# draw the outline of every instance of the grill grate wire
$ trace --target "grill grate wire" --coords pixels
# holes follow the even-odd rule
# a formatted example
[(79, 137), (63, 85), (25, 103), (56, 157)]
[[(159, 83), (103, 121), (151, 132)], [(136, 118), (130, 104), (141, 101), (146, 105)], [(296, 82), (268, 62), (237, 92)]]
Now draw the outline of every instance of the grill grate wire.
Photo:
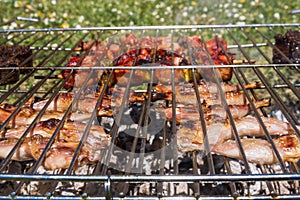
[[(29, 74), (25, 75), (13, 86), (1, 88), (1, 104), (13, 95), (22, 95), (12, 103), (18, 107), (1, 126), (2, 131), (12, 121), (24, 104), (35, 95), (40, 93), (49, 100), (20, 138), (25, 138), (34, 127), (44, 113), (49, 105), (59, 94), (64, 92), (63, 87), (71, 74), (64, 80), (55, 78), (57, 73), (62, 69), (80, 70), (91, 70), (76, 94), (72, 102), (39, 159), (31, 166), (31, 170), (23, 174), (6, 174), (5, 171), (13, 155), (22, 142), (20, 139), (8, 155), (0, 164), (1, 180), (8, 181), (18, 181), (17, 185), (11, 193), (11, 199), (16, 195), (21, 199), (27, 197), (20, 191), (25, 184), (31, 181), (50, 181), (54, 186), (43, 196), (30, 196), (37, 199), (41, 199), (45, 197), (60, 198), (52, 195), (60, 182), (74, 182), (97, 183), (100, 191), (104, 188), (104, 195), (100, 197), (107, 200), (113, 196), (112, 184), (136, 184), (131, 194), (132, 200), (140, 195), (138, 184), (147, 183), (151, 185), (149, 199), (162, 199), (166, 196), (175, 196), (179, 194), (177, 190), (180, 183), (192, 183), (194, 190), (187, 195), (203, 199), (246, 199), (250, 197), (239, 194), (238, 183), (243, 181), (248, 183), (248, 195), (251, 195), (251, 183), (266, 181), (269, 192), (264, 195), (254, 195), (255, 198), (262, 199), (275, 198), (291, 199), (299, 198), (299, 164), (295, 163), (284, 162), (260, 116), (268, 116), (269, 110), (265, 108), (256, 109), (251, 97), (258, 101), (257, 90), (247, 90), (243, 84), (251, 82), (244, 69), (251, 70), (254, 75), (263, 85), (259, 90), (265, 90), (272, 100), (273, 104), (281, 111), (296, 133), (300, 137), (298, 128), (299, 120), (290, 110), (282, 97), (277, 91), (280, 87), (289, 90), (296, 100), (300, 98), (297, 80), (293, 80), (286, 76), (282, 71), (287, 68), (299, 74), (299, 65), (291, 63), (286, 65), (274, 65), (263, 48), (278, 49), (271, 40), (262, 30), (269, 30), (275, 33), (282, 32), (290, 28), (299, 29), (299, 24), (264, 24), (239, 26), (233, 25), (191, 26), (127, 27), (98, 27), (74, 29), (36, 29), (0, 30), (2, 37), (0, 41), (2, 45), (11, 43), (22, 44), (34, 38), (30, 44), (34, 54), (23, 63), (33, 58), (37, 60)], [(232, 67), (234, 76), (246, 97), (278, 160), (281, 173), (277, 175), (272, 166), (259, 165), (260, 174), (256, 174), (248, 162), (233, 117), (227, 104), (225, 94), (222, 90), (221, 82), (216, 78), (222, 101), (240, 151), (242, 155), (241, 168), (244, 174), (236, 174), (232, 171), (231, 158), (224, 158), (225, 174), (219, 174), (206, 136), (204, 142), (209, 175), (202, 174), (199, 170), (196, 151), (191, 153), (192, 166), (190, 175), (181, 174), (179, 167), (179, 155), (177, 151), (176, 124), (176, 93), (172, 93), (172, 120), (170, 124), (166, 121), (163, 131), (162, 143), (166, 146), (168, 142), (167, 136), (168, 126), (171, 126), (173, 157), (170, 161), (166, 159), (167, 152), (164, 148), (159, 155), (159, 171), (150, 175), (143, 172), (143, 166), (147, 158), (145, 152), (149, 135), (147, 135), (150, 112), (151, 97), (155, 67), (150, 67), (150, 81), (146, 90), (149, 98), (142, 103), (142, 108), (130, 153), (124, 166), (126, 172), (120, 175), (111, 171), (110, 164), (116, 150), (114, 145), (117, 140), (120, 130), (130, 92), (132, 86), (130, 82), (126, 85), (120, 108), (111, 128), (112, 143), (106, 151), (102, 152), (102, 160), (98, 163), (93, 172), (84, 176), (76, 174), (74, 166), (79, 152), (87, 138), (87, 133), (96, 119), (96, 109), (91, 114), (84, 132), (70, 166), (67, 170), (62, 170), (60, 174), (47, 175), (38, 173), (37, 170), (67, 117), (77, 103), (87, 86), (89, 79), (96, 71), (110, 69), (119, 69), (109, 66), (101, 66), (106, 49), (97, 60), (94, 68), (90, 69), (85, 67), (67, 68), (63, 65), (77, 48), (81, 41), (96, 36), (98, 40), (106, 36), (110, 37), (107, 46), (114, 43), (118, 35), (128, 31), (140, 33), (140, 39), (150, 32), (154, 32), (155, 41), (166, 31), (171, 38), (171, 50), (174, 51), (174, 40), (178, 31), (187, 36), (189, 31), (193, 32), (195, 28), (201, 37), (204, 47), (209, 34), (218, 35), (221, 31), (224, 37), (232, 42), (231, 47), (241, 54), (244, 59), (250, 61), (253, 56), (248, 53), (249, 48), (257, 50), (259, 57), (265, 59), (266, 63), (238, 65), (232, 64), (225, 67)], [(210, 197), (202, 194), (202, 183), (216, 184), (220, 182), (229, 183), (230, 195), (216, 196)], [(198, 102), (199, 117), (205, 137), (207, 133), (199, 92), (195, 88), (195, 95)], [(192, 83), (197, 89), (197, 83), (195, 69), (199, 67), (193, 59), (193, 49), (188, 46), (187, 51), (192, 63)], [(261, 70), (269, 67), (281, 80), (278, 84), (272, 84)], [(290, 194), (281, 194), (278, 184), (282, 181), (288, 181), (295, 191)], [(95, 109), (99, 106), (103, 99), (113, 72), (111, 71), (95, 104)], [(21, 86), (32, 77), (36, 77), (38, 82), (27, 91), (19, 93)], [(175, 91), (175, 70), (179, 66), (172, 66), (171, 71), (172, 80), (171, 85), (172, 91)], [(235, 34), (239, 29), (251, 44), (242, 44), (239, 40), (240, 35)], [(216, 69), (223, 66), (215, 66), (206, 46), (205, 51), (210, 60), (210, 64), (213, 70), (217, 78)], [(257, 43), (252, 35), (252, 31), (259, 35), (266, 43)], [(134, 73), (141, 68), (130, 68), (129, 80), (134, 79)], [(138, 158), (134, 153), (137, 147), (139, 137), (142, 138)], [(48, 89), (42, 89), (52, 78), (53, 76), (54, 85)], [(133, 162), (137, 162), (138, 169), (138, 176), (131, 169)], [(88, 194), (89, 190), (87, 186), (81, 196), (72, 198), (83, 198)], [(80, 54), (82, 60), (92, 46), (91, 44), (86, 51)], [(122, 195), (126, 196), (126, 189), (117, 194), (121, 200)], [(50, 46), (54, 43), (59, 43), (55, 48)], [(163, 194), (167, 183), (167, 195)], [(216, 36), (221, 48), (226, 51)], [(158, 49), (156, 42), (154, 51)], [(170, 171), (165, 169), (168, 164)], [(185, 199), (195, 199), (186, 196)], [(1, 199), (8, 196), (0, 196)]]

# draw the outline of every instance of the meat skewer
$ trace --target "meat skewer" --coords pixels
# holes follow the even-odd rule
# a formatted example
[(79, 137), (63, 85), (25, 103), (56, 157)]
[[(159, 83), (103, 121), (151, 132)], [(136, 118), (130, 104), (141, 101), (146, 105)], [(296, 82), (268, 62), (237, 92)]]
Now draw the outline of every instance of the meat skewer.
[[(44, 167), (48, 170), (63, 169), (68, 168), (71, 162), (74, 155), (76, 149), (79, 143), (70, 141), (67, 142), (63, 140), (55, 140), (47, 153), (43, 162)], [(41, 156), (42, 151), (44, 150), (46, 146), (49, 141), (49, 138), (46, 138), (40, 135), (34, 135), (31, 137), (27, 138), (26, 137), (13, 155), (12, 159), (19, 161), (25, 161), (37, 159)], [(94, 148), (88, 145), (84, 145), (79, 154), (77, 162), (77, 167), (87, 163), (94, 163), (100, 160), (100, 151), (108, 146), (103, 145), (101, 149)], [(0, 141), (0, 158), (6, 158), (8, 154), (17, 143), (18, 139), (14, 138), (8, 138)]]
[[(12, 119), (9, 123), (7, 127), (16, 127), (24, 125), (28, 125), (32, 123), (37, 115), (39, 114), (39, 111), (31, 108), (25, 107), (23, 107)], [(44, 121), (53, 118), (58, 119), (62, 119), (65, 114), (64, 112), (50, 111), (46, 111), (39, 120)], [(88, 119), (90, 117), (91, 113), (80, 113), (72, 112), (67, 118), (76, 121), (80, 121)], [(13, 111), (8, 109), (0, 108), (0, 125), (4, 122), (9, 118)]]
[[(109, 94), (105, 95), (102, 101), (102, 103), (99, 109), (103, 108), (114, 107), (119, 107), (124, 96), (124, 88), (110, 88)], [(73, 95), (71, 92), (59, 94), (50, 104), (47, 109), (50, 110), (62, 112), (66, 111), (68, 107), (69, 107), (73, 100)], [(87, 112), (91, 112), (94, 110), (99, 93), (95, 93), (94, 95), (86, 95), (80, 98), (77, 102), (73, 107), (73, 111)], [(207, 103), (211, 106), (214, 102), (218, 103), (217, 100), (213, 100), (209, 94), (217, 94), (217, 88), (216, 84), (212, 83), (203, 83), (199, 85), (199, 90), (203, 97), (204, 98), (208, 97)], [(156, 91), (152, 93), (152, 97), (151, 98), (153, 101), (158, 100), (171, 100), (172, 92), (171, 88), (166, 86), (160, 85), (156, 85), (155, 88)], [(232, 96), (231, 99), (240, 98), (240, 100), (234, 100), (237, 101), (243, 101), (237, 104), (243, 105), (244, 100), (243, 96), (238, 93), (241, 90), (240, 86), (235, 84), (231, 84), (223, 83), (223, 89), (227, 92), (232, 92)], [(178, 94), (178, 99), (187, 99), (182, 95), (191, 95), (196, 96), (192, 85), (185, 85), (183, 86), (176, 86), (176, 94)], [(129, 93), (128, 103), (139, 102), (143, 102), (147, 98), (146, 93), (137, 93), (131, 90)], [(28, 102), (28, 105), (32, 107), (35, 110), (41, 110), (47, 102), (49, 100), (45, 99), (40, 101), (34, 102)], [(245, 89), (256, 88), (260, 86), (260, 84), (256, 82), (245, 85)], [(191, 99), (195, 102), (195, 96)], [(187, 96), (188, 99), (191, 96)], [(235, 96), (234, 93), (237, 93)], [(227, 95), (228, 97), (231, 95)]]
[[(208, 82), (203, 80), (201, 80), (199, 84), (196, 86), (198, 86), (198, 90), (200, 94), (210, 93), (211, 94), (216, 94), (220, 92), (217, 84), (212, 82)], [(232, 84), (224, 82), (222, 82), (221, 85), (223, 92), (234, 92), (234, 93), (242, 91), (242, 87), (238, 84)], [(172, 93), (172, 89), (171, 86), (164, 85), (160, 84), (159, 84), (155, 86), (155, 89), (158, 94), (159, 93), (168, 94)], [(194, 89), (194, 85), (192, 84), (185, 84), (176, 86), (175, 87), (179, 88), (175, 91), (182, 91)], [(259, 82), (252, 82), (244, 85), (245, 89), (256, 89), (261, 87), (261, 83)]]
[[(209, 83), (202, 82), (198, 87), (201, 103), (205, 103), (207, 105), (221, 105), (222, 101), (220, 95), (220, 91), (215, 83), (207, 82)], [(247, 104), (247, 100), (245, 94), (241, 90), (241, 86), (234, 84), (222, 83), (222, 88), (225, 93), (225, 97), (228, 105), (243, 105)], [(192, 84), (188, 84), (186, 85), (179, 85), (175, 86), (176, 102), (180, 104), (189, 105), (197, 105), (198, 101), (195, 94), (195, 90)], [(162, 99), (172, 101), (172, 90), (169, 86), (157, 85), (155, 87), (156, 92), (153, 98), (155, 100)], [(246, 89), (252, 89), (260, 87), (260, 84), (257, 82), (253, 83), (247, 84), (245, 86)]]
[[(272, 147), (270, 143), (266, 140), (260, 139), (246, 138), (242, 138), (241, 141), (243, 149), (245, 153), (246, 157), (249, 162), (261, 164), (274, 164), (278, 163), (278, 159), (276, 157)], [(287, 135), (272, 139), (283, 161), (288, 161), (295, 162), (299, 160), (300, 156), (300, 143), (299, 138), (295, 135)], [(217, 154), (241, 160), (242, 158), (237, 142), (232, 140), (229, 140), (222, 143), (213, 146), (212, 151)]]
[[(183, 123), (187, 121), (195, 121), (199, 120), (200, 116), (199, 112), (198, 112), (196, 107), (192, 106), (185, 106), (181, 107), (177, 107), (176, 110), (176, 122), (179, 124)], [(219, 119), (225, 120), (228, 118), (227, 113), (223, 106), (219, 105), (207, 106), (203, 105), (202, 107), (204, 114), (205, 119), (209, 122), (211, 118), (217, 117), (219, 121)], [(232, 117), (235, 119), (241, 118), (245, 116), (251, 112), (252, 110), (251, 106), (248, 104), (244, 105), (230, 105), (229, 107)], [(155, 109), (164, 116), (168, 120), (172, 120), (172, 108), (170, 107), (165, 108), (164, 107), (160, 107)], [(258, 101), (254, 102), (255, 108), (259, 108), (271, 105), (270, 104), (270, 99), (263, 99)]]
[[(199, 121), (191, 121), (181, 125), (183, 126), (176, 133), (178, 141), (179, 147), (183, 152), (191, 151), (196, 150), (204, 150), (204, 140), (197, 140), (205, 137), (202, 131), (201, 125)], [(217, 122), (206, 125), (208, 141), (210, 146), (218, 145), (223, 142), (230, 139), (234, 139), (235, 137), (230, 124), (222, 122)], [(237, 130), (239, 137), (247, 136), (256, 137), (264, 137), (265, 134), (258, 121), (255, 117), (248, 116), (240, 119), (235, 119), (235, 126)], [(296, 133), (290, 124), (273, 118), (265, 117), (261, 117), (262, 120), (268, 132), (272, 136), (288, 135)], [(187, 140), (188, 137), (192, 140)], [(297, 127), (299, 131), (300, 127)], [(180, 140), (183, 139), (183, 141)]]
[[(188, 55), (188, 46), (192, 48), (193, 59), (196, 59), (199, 65), (228, 65), (234, 63), (233, 55), (227, 51), (227, 42), (216, 37), (208, 41), (204, 44), (198, 36), (187, 37), (179, 37), (177, 41), (173, 41), (171, 37), (153, 37), (137, 38), (133, 33), (127, 33), (126, 37), (122, 37), (119, 44), (113, 43), (109, 43), (108, 40), (102, 41), (95, 40), (80, 43), (79, 50), (87, 52), (82, 58), (77, 55), (71, 57), (66, 66), (73, 68), (79, 66), (94, 67), (97, 63), (100, 56), (102, 61), (97, 64), (104, 66), (104, 62), (109, 61), (106, 65), (121, 66), (125, 67), (129, 66), (154, 65), (159, 66), (177, 66), (190, 65), (191, 61), (187, 60), (183, 55)], [(89, 70), (75, 70), (71, 77), (67, 82), (65, 88), (70, 89), (76, 85), (80, 86), (86, 75)], [(167, 69), (155, 70), (155, 82), (167, 83), (171, 83), (171, 70)], [(135, 79), (132, 80), (132, 85), (138, 85), (145, 82), (149, 82), (150, 78), (148, 70), (135, 70)], [(129, 70), (118, 69), (114, 71), (114, 82), (120, 85), (126, 85), (128, 81), (128, 74)], [(175, 71), (175, 82), (182, 80), (188, 82), (193, 79), (186, 74), (189, 70), (179, 69)], [(229, 81), (232, 76), (232, 68), (226, 67), (224, 68), (218, 68), (217, 71), (223, 81)], [(214, 81), (214, 75), (210, 69), (200, 68), (199, 71), (203, 78), (207, 80)], [(70, 73), (70, 70), (63, 70), (59, 77), (64, 78)], [(100, 71), (92, 82), (99, 81), (102, 74)], [(211, 64), (209, 57), (213, 60)], [(200, 78), (197, 70), (197, 77)], [(122, 49), (126, 52), (121, 52)]]
[[(66, 121), (63, 126), (59, 131), (57, 138), (61, 140), (75, 142), (79, 142), (81, 139), (87, 125), (85, 123), (70, 121)], [(89, 131), (87, 139), (85, 145), (89, 145), (95, 148), (101, 149), (109, 144), (110, 140), (110, 136), (107, 134), (102, 126), (92, 125)], [(29, 133), (28, 137), (32, 137), (34, 135), (40, 135), (47, 138), (50, 138), (59, 124), (60, 120), (52, 118), (47, 120), (38, 122), (33, 129)], [(24, 125), (2, 131), (2, 137), (7, 138), (20, 138), (29, 126)]]

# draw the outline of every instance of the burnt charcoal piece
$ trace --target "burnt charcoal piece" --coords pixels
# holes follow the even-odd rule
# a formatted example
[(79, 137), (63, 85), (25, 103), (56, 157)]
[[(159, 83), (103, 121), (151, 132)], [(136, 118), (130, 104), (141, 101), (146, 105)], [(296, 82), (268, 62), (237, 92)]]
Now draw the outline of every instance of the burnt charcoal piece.
[(274, 47), (273, 52), (273, 57), (272, 59), (274, 64), (287, 64), (292, 63), (299, 64), (300, 62), (300, 32), (295, 30), (289, 30), (283, 35), (284, 34), (279, 34), (275, 35), (275, 45), (280, 51), (280, 52), (276, 49)]
[[(9, 45), (4, 45), (0, 46), (0, 67), (5, 69), (0, 70), (0, 85), (11, 84), (16, 83), (19, 79), (19, 73), (23, 74), (28, 73), (31, 71), (27, 69), (19, 69), (17, 68), (22, 68), (31, 67), (32, 65), (32, 59), (29, 58), (32, 56), (32, 51), (29, 46)], [(10, 68), (15, 68), (13, 69), (8, 69)]]

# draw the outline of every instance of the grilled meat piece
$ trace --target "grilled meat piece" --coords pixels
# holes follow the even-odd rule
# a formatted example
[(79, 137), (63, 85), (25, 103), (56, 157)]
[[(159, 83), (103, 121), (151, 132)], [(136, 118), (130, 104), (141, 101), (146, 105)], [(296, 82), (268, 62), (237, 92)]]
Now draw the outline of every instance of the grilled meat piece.
[[(28, 125), (32, 123), (35, 118), (39, 113), (40, 112), (29, 107), (23, 107), (11, 120), (7, 126), (8, 127), (16, 127), (24, 125)], [(65, 114), (64, 112), (50, 111), (46, 111), (42, 116), (40, 119), (42, 121), (47, 120), (53, 118), (58, 119), (62, 119)], [(68, 118), (69, 119), (76, 121), (81, 121), (90, 118), (90, 113), (86, 113), (72, 112)], [(15, 108), (8, 109), (0, 108), (0, 124), (3, 124), (10, 116)]]
[[(197, 105), (198, 102), (193, 85), (181, 85), (175, 86), (175, 90), (176, 102), (180, 104), (189, 105)], [(206, 104), (207, 106), (214, 105), (221, 105), (222, 103), (221, 97), (215, 85), (211, 87), (211, 91), (207, 85), (202, 85), (198, 87), (200, 96), (200, 100), (202, 104)], [(236, 85), (229, 85), (225, 83), (222, 88), (225, 89), (225, 96), (228, 105), (243, 105), (247, 104), (247, 100), (245, 94), (237, 89), (240, 88)], [(160, 85), (156, 85), (155, 88), (156, 92), (153, 97), (153, 100), (157, 100), (162, 99), (172, 101), (172, 88)]]
[[(187, 121), (196, 121), (200, 119), (200, 114), (197, 107), (193, 106), (184, 106), (182, 107), (176, 107), (176, 122), (179, 124), (185, 123)], [(205, 119), (208, 119), (208, 121), (208, 122), (212, 121), (210, 119), (217, 117), (219, 121), (219, 119), (225, 120), (229, 117), (226, 111), (223, 106), (219, 105), (207, 106), (203, 105), (202, 107)], [(233, 118), (236, 119), (244, 117), (252, 111), (251, 106), (248, 104), (244, 105), (231, 105), (229, 106), (230, 112)], [(168, 120), (172, 120), (172, 107), (166, 107), (168, 108), (160, 107), (155, 109), (160, 113)], [(267, 106), (271, 105), (269, 99), (263, 99), (256, 102), (255, 103), (256, 108), (259, 108)]]
[[(58, 138), (59, 139), (67, 141), (78, 142), (80, 141), (87, 125), (84, 123), (71, 121), (67, 121), (59, 131)], [(92, 125), (88, 133), (87, 138), (85, 145), (89, 145), (94, 147), (100, 149), (104, 146), (108, 146), (110, 141), (110, 137), (105, 131), (102, 126)], [(51, 137), (58, 125), (61, 120), (52, 118), (47, 120), (38, 122), (34, 128), (29, 133), (28, 137), (35, 135), (40, 135), (44, 137)], [(2, 137), (9, 138), (20, 138), (28, 127), (28, 126), (25, 125), (3, 131)]]
[[(279, 162), (275, 154), (271, 145), (268, 141), (263, 139), (243, 138), (241, 140), (242, 146), (246, 156), (247, 160), (252, 163), (265, 164), (274, 164)], [(299, 160), (300, 156), (300, 143), (299, 138), (295, 135), (287, 135), (272, 139), (283, 161), (288, 161), (295, 162)], [(232, 158), (241, 160), (242, 158), (237, 142), (232, 140), (229, 140), (225, 142), (216, 145), (212, 148), (212, 152)]]
[[(125, 66), (123, 67), (131, 66), (145, 66), (149, 65), (160, 66), (178, 66), (187, 65), (188, 61), (182, 56), (174, 52), (168, 50), (162, 49), (155, 49), (148, 47), (144, 47), (139, 49), (132, 49), (126, 53), (123, 54), (113, 61), (113, 66)], [(135, 70), (134, 72), (133, 79), (130, 83), (133, 85), (141, 85), (139, 84), (150, 82), (150, 71), (146, 70)], [(170, 84), (172, 81), (171, 70), (167, 69), (157, 69), (154, 73), (155, 78), (154, 82), (159, 82), (165, 84)], [(116, 83), (117, 84), (122, 86), (127, 85), (128, 81), (128, 77), (131, 70), (121, 69), (115, 69), (114, 72)], [(179, 70), (175, 70), (175, 82), (183, 81), (183, 74), (182, 70), (178, 69)]]
[[(71, 162), (74, 155), (76, 149), (79, 143), (70, 141), (60, 140), (55, 140), (51, 147), (47, 152), (44, 160), (43, 161), (43, 165), (47, 170), (64, 169), (68, 168)], [(40, 135), (34, 135), (31, 137), (25, 138), (17, 149), (12, 158), (13, 160), (24, 161), (38, 159), (45, 148), (49, 141), (49, 138), (46, 138)], [(100, 160), (100, 153), (102, 149), (107, 148), (104, 144), (101, 149), (93, 148), (92, 146), (84, 145), (79, 154), (77, 161), (77, 167), (87, 163), (94, 163)], [(0, 157), (5, 158), (12, 149), (17, 143), (18, 139), (12, 138), (8, 138), (0, 141)]]
[[(101, 67), (103, 63), (98, 62), (105, 50), (105, 45), (107, 44), (102, 45), (101, 41), (96, 40), (95, 41), (89, 42), (85, 44), (81, 44), (83, 49), (87, 51), (86, 54), (81, 55), (81, 54), (74, 55), (70, 58), (66, 64), (66, 67), (70, 67), (70, 69), (62, 70), (61, 74), (57, 77), (62, 78), (66, 78), (70, 72), (72, 74), (65, 84), (64, 86), (66, 89), (70, 89), (77, 88), (81, 87), (91, 71), (89, 68), (91, 68), (97, 65)], [(89, 87), (95, 88), (98, 84), (101, 77), (103, 73), (103, 70), (93, 70), (93, 74), (92, 75), (89, 79), (87, 85)], [(80, 66), (81, 67), (85, 67), (88, 69), (85, 69), (79, 70), (75, 68)]]
[[(180, 140), (178, 140), (179, 148), (184, 152), (195, 150), (203, 150), (204, 141), (197, 140), (197, 138), (204, 138), (202, 130), (202, 126), (198, 119), (198, 121), (189, 121), (181, 126), (186, 127), (177, 131), (176, 135)], [(210, 147), (213, 147), (222, 143), (227, 140), (235, 138), (231, 125), (223, 121), (206, 124), (207, 135)], [(247, 136), (256, 137), (261, 137), (265, 136), (265, 134), (256, 118), (251, 116), (247, 116), (240, 119), (235, 119), (235, 126), (237, 130), (239, 137)], [(278, 120), (274, 118), (265, 117), (261, 117), (265, 126), (266, 126), (268, 133), (273, 136), (277, 136), (294, 134), (295, 130), (288, 123)], [(188, 140), (185, 138), (195, 138), (195, 139)], [(297, 129), (300, 130), (300, 127)]]
[[(65, 87), (70, 89), (74, 87), (74, 83), (79, 86), (84, 81), (89, 70), (77, 70), (73, 68), (78, 66), (92, 67), (96, 65), (101, 66), (106, 66), (110, 65), (127, 67), (128, 66), (145, 66), (145, 69), (141, 69), (135, 70), (131, 81), (131, 85), (138, 85), (144, 83), (149, 82), (150, 78), (150, 72), (146, 66), (149, 65), (162, 66), (166, 69), (155, 69), (154, 82), (166, 84), (170, 84), (172, 80), (171, 75), (171, 70), (166, 66), (183, 66), (192, 64), (190, 59), (197, 60), (199, 65), (225, 65), (232, 64), (233, 60), (233, 55), (227, 52), (227, 44), (225, 40), (215, 38), (203, 44), (198, 36), (187, 37), (178, 37), (178, 39), (170, 37), (149, 37), (139, 38), (131, 33), (127, 33), (125, 37), (121, 37), (119, 44), (108, 42), (108, 40), (100, 41), (96, 40), (94, 41), (82, 42), (79, 49), (87, 54), (72, 56), (66, 66), (72, 67), (72, 76), (68, 81)], [(117, 84), (123, 86), (127, 84), (130, 70), (117, 68), (114, 71), (112, 80), (109, 80), (110, 84)], [(175, 82), (185, 81), (189, 82), (193, 80), (189, 69), (175, 69)], [(198, 81), (200, 78), (199, 72), (202, 73), (202, 77), (206, 80), (214, 81), (215, 79), (211, 68), (202, 68), (195, 72)], [(217, 72), (223, 81), (229, 81), (232, 76), (232, 68), (217, 68)], [(97, 86), (97, 80), (101, 83), (101, 79), (107, 78), (108, 71), (97, 70), (95, 77), (91, 82)], [(63, 70), (60, 77), (65, 78), (69, 74), (71, 70)], [(190, 55), (189, 50), (192, 50), (192, 59), (182, 55)]]
[[(125, 88), (113, 87), (109, 89), (108, 94), (104, 95), (100, 105), (98, 109), (100, 113), (101, 112), (108, 109), (117, 108), (121, 106), (122, 99), (124, 98)], [(83, 113), (92, 113), (95, 108), (98, 99), (100, 94), (96, 93), (94, 94), (90, 94), (82, 96), (73, 104), (72, 111), (77, 111)], [(73, 93), (61, 93), (51, 102), (47, 108), (47, 110), (52, 111), (65, 112), (74, 100)], [(128, 101), (126, 101), (126, 105), (129, 103), (137, 102), (141, 102), (145, 101), (146, 97), (146, 93), (137, 93), (130, 89), (129, 94)], [(27, 104), (35, 110), (38, 111), (42, 109), (48, 101), (47, 99), (35, 102), (28, 102)]]
[[(227, 51), (227, 43), (225, 40), (215, 37), (204, 44), (199, 40), (199, 41), (201, 45), (197, 45), (193, 47), (193, 55), (199, 65), (228, 65), (233, 63), (234, 58), (232, 54), (228, 52)], [(221, 67), (216, 69), (216, 78), (214, 71), (215, 69), (203, 67), (198, 69), (201, 76), (204, 80), (209, 81), (215, 82), (217, 78), (226, 82), (231, 80), (232, 76), (232, 71), (233, 69), (229, 67)]]
[[(217, 84), (212, 82), (201, 80), (198, 85), (198, 90), (200, 94), (210, 93), (212, 94), (216, 94), (220, 93), (220, 91)], [(222, 82), (221, 85), (222, 91), (226, 93), (227, 92), (238, 92), (242, 91), (242, 87), (238, 84), (233, 84)], [(172, 87), (170, 86), (159, 84), (158, 83), (155, 87), (156, 92), (158, 93), (167, 94), (171, 94), (172, 92)], [(256, 89), (261, 87), (261, 83), (259, 82), (251, 82), (253, 83), (246, 84), (244, 85), (245, 89)], [(194, 88), (194, 85), (192, 84), (184, 84), (177, 87), (183, 87), (182, 90), (185, 90), (185, 88)]]

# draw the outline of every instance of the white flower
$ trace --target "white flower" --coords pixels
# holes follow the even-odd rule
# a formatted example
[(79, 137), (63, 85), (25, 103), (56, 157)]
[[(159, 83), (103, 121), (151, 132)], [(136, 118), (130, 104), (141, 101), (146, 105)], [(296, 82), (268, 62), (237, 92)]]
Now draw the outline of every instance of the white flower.
[(264, 15), (261, 13), (257, 16), (262, 19), (264, 18)]
[(188, 13), (187, 12), (183, 12), (182, 15), (183, 17), (187, 17), (188, 15)]
[(241, 16), (240, 15), (239, 20), (243, 21), (247, 19), (246, 18), (245, 16)]
[(203, 6), (203, 12), (207, 12), (208, 10), (209, 9), (205, 6), (204, 8)]
[(169, 5), (166, 9), (167, 12), (171, 13), (172, 11), (172, 9)]
[(276, 12), (275, 14), (274, 12), (274, 18), (275, 18), (279, 20), (280, 18), (280, 14)]
[(49, 24), (49, 18), (45, 18), (44, 20), (44, 24), (47, 25)]
[(84, 21), (85, 17), (81, 15), (81, 16), (78, 17), (78, 22), (81, 23)]
[(165, 3), (163, 2), (161, 2), (160, 5), (161, 8), (165, 7)]
[(58, 46), (59, 45), (55, 43), (50, 46), (53, 48), (57, 48)]
[(233, 17), (236, 18), (240, 17), (239, 16), (238, 12), (237, 14), (236, 12)]
[(160, 22), (164, 22), (166, 20), (164, 18), (160, 18)]
[(17, 28), (17, 23), (16, 22), (12, 22), (11, 25), (11, 27), (15, 28), (16, 26)]

